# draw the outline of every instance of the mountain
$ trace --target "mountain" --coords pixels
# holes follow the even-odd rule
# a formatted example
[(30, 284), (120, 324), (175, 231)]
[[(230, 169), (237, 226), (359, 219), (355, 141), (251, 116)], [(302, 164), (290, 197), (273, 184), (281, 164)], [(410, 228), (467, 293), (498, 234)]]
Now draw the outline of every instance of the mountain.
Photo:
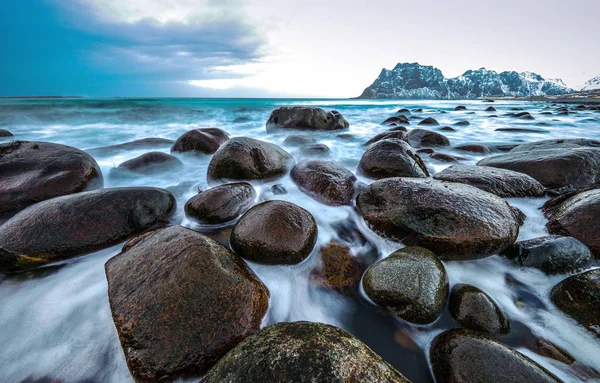
[(482, 68), (475, 70), (468, 70), (460, 76), (453, 78), (445, 78), (441, 71), (437, 68), (416, 63), (399, 63), (391, 70), (383, 69), (374, 83), (365, 89), (359, 98), (420, 99), (467, 99), (496, 96), (516, 96), (520, 97), (554, 95), (569, 93), (575, 91), (566, 86), (560, 79), (545, 79), (540, 75), (530, 72), (505, 71), (500, 73)]
[(597, 76), (587, 81), (581, 89), (582, 91), (586, 91), (600, 89), (600, 75)]

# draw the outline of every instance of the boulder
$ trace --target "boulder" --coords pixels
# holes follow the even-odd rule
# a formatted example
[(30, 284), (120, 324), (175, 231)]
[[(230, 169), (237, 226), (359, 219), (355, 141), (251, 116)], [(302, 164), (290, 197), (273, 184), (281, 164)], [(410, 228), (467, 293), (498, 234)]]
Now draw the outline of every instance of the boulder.
[(149, 174), (158, 172), (162, 172), (174, 170), (183, 167), (183, 163), (175, 157), (169, 154), (161, 152), (149, 152), (130, 160), (124, 162), (115, 168), (111, 169), (110, 176), (117, 176), (129, 174)]
[(212, 157), (208, 167), (208, 173), (207, 177), (209, 181), (226, 180), (270, 180), (278, 178), (284, 175), (294, 164), (294, 159), (290, 154), (274, 144), (246, 137), (237, 137), (227, 141)]
[(285, 382), (374, 383), (409, 383), (406, 378), (358, 339), (339, 328), (325, 324), (309, 322), (291, 322), (272, 325), (247, 338), (215, 365), (200, 382), (205, 383)]
[(326, 156), (330, 153), (330, 149), (327, 145), (323, 144), (312, 144), (304, 146), (303, 145), (300, 149), (300, 150), (304, 155), (309, 156), (320, 156), (318, 157)]
[(356, 257), (352, 256), (349, 247), (335, 242), (332, 242), (320, 248), (320, 255), (322, 263), (322, 268), (315, 270), (311, 273), (311, 281), (318, 286), (329, 289), (334, 289), (346, 295), (350, 295), (354, 292), (360, 281), (362, 276), (362, 266)]
[(14, 137), (14, 135), (9, 131), (4, 129), (0, 129), (0, 138), (7, 138)]
[(5, 218), (13, 215), (27, 207), (36, 203), (56, 197), (103, 187), (103, 177), (99, 166), (91, 156), (80, 150), (67, 146), (43, 142), (15, 141), (0, 145), (0, 218)]
[(549, 274), (568, 273), (582, 269), (590, 265), (594, 258), (589, 248), (578, 240), (572, 237), (553, 235), (521, 241), (514, 244), (502, 252), (502, 255), (513, 261), (520, 266), (537, 268)]
[(128, 243), (120, 254), (109, 260), (105, 265), (110, 307), (128, 365), (136, 382), (171, 381), (203, 374), (231, 349), (248, 336), (258, 331), (268, 306), (269, 291), (241, 259), (227, 248), (199, 233), (179, 226), (171, 226), (144, 235)]
[(0, 271), (12, 272), (36, 267), (66, 259), (116, 244), (159, 224), (166, 223), (176, 204), (174, 196), (166, 190), (146, 187), (106, 189), (80, 193), (56, 198), (38, 203), (24, 210), (0, 226)]
[(600, 338), (600, 269), (596, 269), (572, 276), (562, 281), (552, 289), (550, 295), (552, 300), (558, 308), (574, 319), (593, 333), (596, 337)]
[(417, 125), (422, 125), (435, 126), (439, 125), (438, 121), (431, 117), (428, 117), (424, 119)]
[(442, 312), (449, 294), (449, 286), (446, 271), (443, 265), (434, 253), (426, 249), (418, 247), (407, 247), (394, 252), (387, 257), (371, 265), (364, 275), (362, 285), (365, 293), (373, 302), (405, 320), (416, 324), (427, 324), (436, 320)]
[(216, 128), (206, 128), (202, 129), (192, 130), (184, 134), (177, 139), (171, 148), (171, 152), (177, 152), (181, 153), (190, 152), (194, 154), (212, 154), (216, 152), (222, 144), (229, 139), (227, 133), (220, 129)]
[(499, 197), (468, 185), (445, 182), (429, 179), (425, 180), (410, 178), (393, 178), (374, 182), (360, 192), (356, 200), (357, 208), (367, 223), (372, 229), (386, 237), (400, 241), (409, 246), (417, 245), (425, 247), (444, 259), (458, 260), (483, 258), (505, 249), (514, 243), (517, 238), (519, 230), (519, 217), (507, 202)]
[(454, 132), (457, 130), (449, 126), (444, 126), (438, 129), (442, 131)]
[(348, 129), (349, 125), (348, 121), (337, 111), (333, 110), (328, 112), (320, 108), (312, 107), (286, 107), (278, 108), (272, 112), (266, 124), (266, 128), (267, 132), (283, 129), (327, 131)]
[(519, 112), (514, 114), (513, 117), (523, 119), (529, 120), (533, 120), (535, 118), (528, 112), (522, 111), (524, 112)]
[(373, 144), (367, 149), (360, 160), (357, 171), (360, 174), (370, 178), (377, 179), (402, 176), (409, 177), (427, 177), (429, 174), (425, 165), (422, 160), (406, 142), (398, 139), (384, 139)]
[(483, 154), (487, 154), (491, 153), (491, 150), (487, 146), (479, 144), (463, 144), (461, 145), (455, 146), (454, 149), (456, 150), (473, 153)]
[(184, 209), (187, 217), (199, 223), (211, 225), (222, 224), (232, 221), (238, 218), (252, 206), (256, 198), (256, 193), (253, 187), (249, 183), (241, 182), (220, 185), (199, 193), (186, 202)]
[(399, 124), (405, 124), (409, 125), (410, 124), (409, 120), (405, 115), (401, 114), (387, 118), (384, 122), (383, 120), (382, 125)]
[(88, 154), (96, 156), (108, 156), (117, 154), (124, 151), (133, 150), (155, 149), (171, 147), (174, 141), (172, 140), (161, 138), (145, 138), (143, 139), (135, 140), (133, 141), (115, 145), (94, 148), (85, 150)]
[(453, 110), (458, 111), (463, 111), (467, 109), (466, 106), (458, 106)]
[(434, 175), (434, 178), (438, 180), (467, 184), (477, 188), (504, 198), (517, 197), (543, 197), (545, 189), (542, 185), (533, 178), (525, 174), (516, 172), (509, 170), (484, 166), (462, 165), (453, 165)]
[(410, 111), (406, 108), (402, 108), (400, 109), (396, 112), (397, 114), (410, 115)]
[(313, 137), (305, 135), (289, 135), (283, 142), (284, 145), (293, 146), (302, 146), (312, 144), (316, 144), (317, 140)]
[(253, 207), (245, 213), (235, 225), (231, 235), (231, 246), (234, 251), (245, 259), (262, 264), (295, 264), (301, 262), (309, 256), (316, 242), (318, 232), (316, 222), (311, 214), (306, 210), (294, 204), (284, 201), (267, 201)]
[(465, 159), (461, 157), (457, 157), (444, 153), (435, 152), (431, 154), (430, 153), (430, 158), (439, 162), (448, 163), (457, 163), (460, 161), (458, 160), (463, 160)]
[(464, 120), (462, 121), (460, 121), (453, 124), (456, 126), (469, 126), (471, 122)]
[(500, 343), (485, 336), (462, 329), (453, 329), (444, 332), (436, 337), (432, 343), (429, 351), (433, 372), (437, 382), (451, 383), (474, 382), (500, 382), (523, 383), (557, 383), (561, 381), (541, 366), (522, 354)]
[(510, 323), (501, 309), (487, 294), (475, 286), (464, 284), (458, 284), (453, 287), (450, 295), (449, 306), (450, 311), (455, 320), (462, 326), (467, 329), (492, 334), (500, 334), (509, 332), (510, 328)]
[(439, 133), (431, 131), (424, 129), (417, 128), (412, 130), (408, 135), (408, 139), (410, 144), (414, 147), (429, 146), (449, 146), (450, 142), (447, 137)]
[(492, 106), (490, 106), (486, 108), (485, 111), (490, 112), (494, 112), (497, 110)]
[(291, 171), (291, 178), (298, 186), (301, 191), (322, 203), (332, 206), (347, 205), (351, 204), (354, 194), (354, 185), (356, 181), (356, 177), (344, 167), (333, 162), (313, 160), (296, 165)]
[(397, 139), (408, 142), (408, 135), (406, 131), (398, 130), (393, 130), (395, 131), (391, 131), (380, 133), (373, 137), (363, 145), (367, 146), (385, 139)]

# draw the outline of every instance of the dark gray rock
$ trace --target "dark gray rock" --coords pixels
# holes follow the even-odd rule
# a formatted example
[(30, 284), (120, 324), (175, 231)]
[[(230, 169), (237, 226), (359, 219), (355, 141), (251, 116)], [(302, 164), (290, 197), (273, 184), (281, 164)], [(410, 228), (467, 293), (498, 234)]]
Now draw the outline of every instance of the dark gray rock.
[(386, 119), (386, 120), (382, 122), (382, 125), (399, 124), (404, 124), (408, 125), (410, 124), (409, 120), (405, 115), (401, 114), (398, 114), (400, 115), (390, 117)]
[(412, 130), (408, 135), (408, 140), (410, 144), (414, 147), (431, 146), (449, 146), (450, 142), (448, 138), (442, 134), (424, 129), (417, 128)]
[(252, 206), (256, 197), (256, 193), (252, 185), (244, 182), (221, 185), (201, 192), (186, 202), (185, 209), (186, 216), (195, 221), (204, 224), (223, 224), (238, 218)]
[(431, 117), (428, 117), (424, 119), (417, 125), (422, 125), (435, 126), (439, 125), (438, 121)]
[(484, 145), (478, 144), (464, 144), (456, 146), (453, 148), (456, 150), (473, 153), (483, 154), (487, 154), (491, 153), (491, 152), (490, 148)]
[(289, 135), (283, 142), (284, 145), (293, 146), (301, 146), (311, 144), (316, 144), (317, 140), (313, 137), (304, 135)]
[(178, 138), (171, 148), (171, 152), (176, 152), (183, 153), (190, 152), (194, 154), (212, 154), (216, 152), (222, 144), (229, 139), (227, 133), (220, 129), (216, 128), (205, 128), (203, 129), (198, 129), (189, 131)]
[(7, 138), (14, 137), (14, 135), (9, 131), (4, 129), (0, 129), (0, 138)]
[(342, 166), (332, 162), (324, 161), (309, 161), (298, 164), (291, 170), (291, 178), (299, 187), (301, 191), (318, 201), (331, 206), (347, 205), (351, 204), (354, 193), (354, 185), (357, 179), (352, 173)]
[(330, 153), (330, 149), (327, 145), (323, 144), (308, 144), (310, 145), (303, 146), (299, 149), (304, 155), (309, 156), (314, 156), (321, 157), (326, 156)]
[(88, 154), (96, 156), (98, 155), (107, 156), (117, 154), (121, 152), (131, 150), (154, 149), (166, 148), (171, 147), (174, 141), (172, 140), (161, 138), (145, 138), (142, 139), (115, 145), (94, 148), (85, 150)]
[(367, 149), (360, 160), (357, 171), (360, 174), (370, 178), (377, 179), (402, 176), (407, 177), (426, 177), (429, 175), (426, 167), (422, 160), (413, 150), (407, 142), (397, 139), (384, 139), (373, 144)]
[(408, 142), (408, 135), (406, 131), (398, 130), (393, 130), (395, 131), (391, 131), (380, 133), (373, 137), (364, 144), (367, 146), (385, 139), (397, 139)]
[(453, 287), (450, 295), (449, 308), (452, 315), (457, 322), (463, 327), (471, 330), (494, 334), (507, 333), (510, 329), (510, 323), (501, 309), (487, 294), (475, 286), (463, 284), (458, 284)]
[(280, 107), (272, 112), (266, 124), (267, 132), (283, 129), (310, 130), (325, 131), (348, 129), (349, 124), (339, 112), (334, 110), (327, 112), (321, 108), (311, 107)]
[(166, 153), (160, 152), (149, 152), (130, 160), (124, 162), (115, 168), (111, 169), (110, 176), (123, 176), (129, 174), (147, 174), (170, 171), (183, 167), (183, 163), (175, 157)]

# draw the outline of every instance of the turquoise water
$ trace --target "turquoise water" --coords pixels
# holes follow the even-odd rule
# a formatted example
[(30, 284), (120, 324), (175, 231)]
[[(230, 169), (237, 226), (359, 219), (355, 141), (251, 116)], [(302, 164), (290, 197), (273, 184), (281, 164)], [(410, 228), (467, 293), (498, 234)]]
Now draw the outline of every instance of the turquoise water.
[[(517, 144), (551, 138), (600, 138), (600, 113), (592, 111), (572, 112), (566, 116), (541, 114), (554, 109), (547, 103), (497, 101), (493, 104), (473, 101), (274, 100), (270, 99), (130, 99), (18, 100), (0, 99), (0, 128), (10, 130), (18, 140), (52, 141), (86, 150), (151, 137), (175, 139), (190, 129), (213, 127), (221, 128), (231, 136), (248, 136), (280, 144), (299, 161), (308, 157), (296, 148), (282, 145), (287, 133), (266, 133), (265, 124), (272, 110), (282, 105), (312, 105), (340, 111), (350, 123), (350, 138), (339, 139), (336, 132), (308, 132), (331, 149), (326, 158), (341, 163), (353, 172), (365, 148), (362, 143), (388, 128), (379, 124), (401, 108), (423, 108), (423, 112), (412, 112), (411, 127), (427, 116), (455, 128), (456, 132), (444, 132), (454, 146), (462, 143)], [(0, 381), (15, 382), (30, 380), (70, 382), (131, 382), (110, 313), (103, 265), (106, 260), (118, 253), (120, 245), (47, 268), (0, 280)], [(582, 381), (595, 375), (588, 368), (600, 369), (600, 344), (591, 334), (557, 310), (548, 299), (548, 291), (565, 276), (547, 276), (536, 270), (519, 269), (496, 255), (479, 261), (445, 263), (451, 283), (470, 283), (483, 289), (497, 301), (513, 322), (513, 333), (502, 340), (534, 359), (566, 381)], [(271, 301), (265, 324), (283, 321), (308, 320), (330, 323), (344, 328), (359, 337), (414, 382), (430, 382), (427, 357), (428, 344), (439, 332), (456, 325), (447, 314), (431, 326), (413, 326), (382, 313), (363, 298), (345, 297), (315, 288), (309, 282), (309, 274), (319, 263), (313, 255), (303, 264), (292, 266), (272, 266), (250, 265), (271, 290)], [(210, 157), (179, 156), (186, 166), (181, 171), (166, 174), (114, 179), (109, 177), (110, 168), (150, 150), (169, 151), (169, 145), (154, 148), (114, 152), (95, 151), (94, 156), (102, 168), (106, 187), (141, 185), (168, 187), (187, 181), (189, 185), (178, 199), (180, 222), (185, 226), (201, 229), (183, 216), (183, 204), (200, 189), (206, 189), (206, 170)], [(373, 244), (372, 257), (383, 258), (402, 245), (384, 240), (368, 230), (351, 207), (326, 207), (306, 196), (286, 177), (279, 181), (289, 192), (285, 195), (272, 195), (269, 184), (256, 186), (260, 199), (286, 199), (308, 209), (315, 217), (319, 226), (318, 248), (334, 236), (333, 223), (349, 219), (355, 222)], [(543, 337), (570, 352), (585, 368), (572, 368), (539, 356), (527, 348), (528, 338)], [(545, 220), (538, 209), (545, 198), (509, 200), (528, 215), (519, 238), (524, 239), (545, 235)], [(534, 115), (535, 120), (522, 121), (506, 115), (514, 108), (522, 108)], [(449, 165), (426, 157), (425, 161), (433, 174)], [(474, 163), (484, 156), (454, 152), (449, 148), (448, 153), (465, 157), (464, 163)], [(499, 128), (530, 129), (534, 132), (495, 131)], [(457, 121), (470, 121), (470, 126), (453, 126)], [(453, 111), (457, 105), (466, 105), (467, 111)], [(497, 112), (484, 111), (491, 104)], [(358, 247), (352, 251), (367, 251)]]

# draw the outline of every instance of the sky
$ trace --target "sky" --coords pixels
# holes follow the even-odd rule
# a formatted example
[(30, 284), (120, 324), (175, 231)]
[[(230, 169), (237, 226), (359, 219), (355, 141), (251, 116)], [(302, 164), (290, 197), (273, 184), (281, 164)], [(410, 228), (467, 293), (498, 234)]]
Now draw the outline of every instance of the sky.
[(546, 78), (561, 78), (574, 89), (600, 73), (600, 19), (600, 0), (507, 0), (497, 1), (467, 0), (369, 0), (73, 0), (0, 0), (0, 96), (67, 95), (110, 97), (356, 97), (373, 82), (383, 68), (393, 68), (397, 62), (415, 62), (440, 68), (446, 77), (458, 76), (467, 70), (483, 67), (498, 71), (510, 70), (535, 72)]

